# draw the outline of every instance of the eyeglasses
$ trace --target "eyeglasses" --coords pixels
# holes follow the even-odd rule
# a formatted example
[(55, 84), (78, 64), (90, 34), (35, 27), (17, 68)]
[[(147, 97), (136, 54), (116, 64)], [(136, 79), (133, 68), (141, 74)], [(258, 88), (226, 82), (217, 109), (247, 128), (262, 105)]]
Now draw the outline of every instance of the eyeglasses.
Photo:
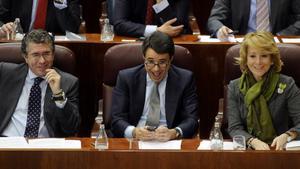
[(45, 59), (49, 59), (49, 58), (53, 57), (52, 52), (44, 52), (42, 53), (37, 53), (27, 54), (29, 55), (34, 59), (38, 60), (39, 59), (42, 57)]
[(150, 69), (156, 66), (156, 65), (160, 68), (166, 68), (168, 66), (169, 62), (168, 60), (163, 60), (156, 62), (153, 60), (145, 60), (144, 64), (145, 64), (146, 67)]

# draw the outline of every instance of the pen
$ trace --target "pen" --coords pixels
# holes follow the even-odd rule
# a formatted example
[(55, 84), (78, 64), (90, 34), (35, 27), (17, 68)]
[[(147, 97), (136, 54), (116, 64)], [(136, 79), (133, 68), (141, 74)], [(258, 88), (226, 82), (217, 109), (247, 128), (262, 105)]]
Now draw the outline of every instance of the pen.
[(228, 34), (233, 35), (238, 34), (240, 32), (237, 30), (235, 30), (231, 32), (228, 32)]

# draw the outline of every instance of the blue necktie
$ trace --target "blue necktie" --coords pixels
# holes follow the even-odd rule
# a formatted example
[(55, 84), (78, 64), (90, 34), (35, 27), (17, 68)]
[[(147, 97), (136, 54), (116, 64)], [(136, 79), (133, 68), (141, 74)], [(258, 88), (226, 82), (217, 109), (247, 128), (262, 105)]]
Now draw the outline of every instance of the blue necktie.
[(38, 77), (34, 79), (34, 83), (32, 87), (31, 87), (29, 99), (28, 108), (28, 112), (26, 126), (25, 130), (24, 137), (38, 137), (39, 126), (40, 124), (41, 105), (41, 89), (39, 85), (44, 79), (40, 77)]

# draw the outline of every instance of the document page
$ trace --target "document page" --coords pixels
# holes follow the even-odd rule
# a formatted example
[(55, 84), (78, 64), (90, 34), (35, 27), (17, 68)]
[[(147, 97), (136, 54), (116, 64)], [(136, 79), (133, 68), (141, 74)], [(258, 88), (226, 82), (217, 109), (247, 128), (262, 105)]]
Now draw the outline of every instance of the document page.
[(139, 145), (139, 149), (163, 149), (180, 150), (181, 148), (181, 146), (182, 140), (174, 140), (165, 142), (151, 141), (139, 141), (138, 143)]
[(28, 144), (25, 138), (23, 137), (0, 137), (0, 147), (1, 149), (6, 148), (17, 148), (15, 149), (24, 148), (29, 148), (28, 145)]
[(284, 43), (300, 43), (300, 38), (281, 38), (281, 39), (283, 42)]
[(40, 148), (45, 149), (43, 148), (50, 149), (80, 149), (81, 147), (81, 141), (79, 140), (66, 140), (63, 138), (41, 138), (39, 139), (34, 139), (28, 140), (29, 147), (32, 148)]

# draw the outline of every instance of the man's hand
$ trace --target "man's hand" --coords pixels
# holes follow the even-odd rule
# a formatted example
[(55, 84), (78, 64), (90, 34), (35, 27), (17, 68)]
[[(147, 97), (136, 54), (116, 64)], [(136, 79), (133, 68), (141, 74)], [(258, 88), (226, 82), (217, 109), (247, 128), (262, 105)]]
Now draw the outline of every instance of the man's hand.
[(14, 23), (13, 22), (9, 22), (1, 26), (0, 31), (0, 36), (6, 36), (6, 34), (11, 33), (13, 32), (14, 28)]
[(231, 29), (225, 26), (223, 26), (218, 30), (217, 34), (217, 38), (222, 41), (228, 41), (228, 37), (230, 32), (233, 32)]
[(155, 135), (154, 131), (150, 131), (145, 128), (140, 127), (136, 127), (133, 131), (133, 137), (138, 139), (141, 140), (145, 141), (154, 140), (154, 135)]
[(45, 74), (46, 80), (49, 84), (53, 94), (55, 95), (59, 93), (61, 91), (60, 84), (61, 76), (53, 69), (46, 69), (46, 76)]
[(177, 21), (177, 18), (174, 18), (170, 20), (164, 23), (164, 24), (157, 28), (157, 30), (167, 34), (172, 37), (174, 37), (178, 35), (182, 32), (184, 25), (173, 26), (171, 25)]
[(174, 129), (168, 129), (168, 128), (164, 126), (162, 126), (158, 127), (155, 131), (155, 139), (159, 141), (168, 141), (176, 138), (176, 130)]
[(254, 138), (251, 142), (251, 146), (256, 150), (270, 150), (270, 149), (269, 145), (262, 141), (256, 138)]
[(275, 138), (274, 139), (271, 145), (272, 147), (276, 146), (276, 148), (274, 149), (279, 150), (283, 150), (284, 146), (287, 142), (288, 135), (285, 133), (281, 134), (280, 136), (278, 136)]

